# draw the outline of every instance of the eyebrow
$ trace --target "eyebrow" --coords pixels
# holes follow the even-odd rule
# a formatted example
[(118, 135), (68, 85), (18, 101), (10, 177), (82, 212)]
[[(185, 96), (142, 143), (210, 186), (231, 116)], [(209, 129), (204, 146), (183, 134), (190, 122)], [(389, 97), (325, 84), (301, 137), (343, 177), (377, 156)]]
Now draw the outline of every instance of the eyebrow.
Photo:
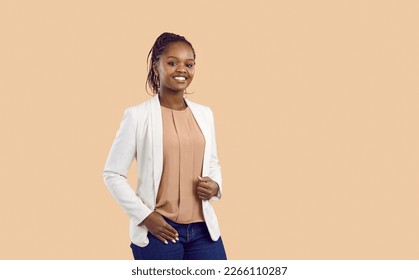
[[(169, 56), (166, 58), (173, 58), (178, 59), (178, 57), (173, 56)], [(185, 60), (191, 60), (196, 61), (192, 58), (190, 58), (188, 59)]]

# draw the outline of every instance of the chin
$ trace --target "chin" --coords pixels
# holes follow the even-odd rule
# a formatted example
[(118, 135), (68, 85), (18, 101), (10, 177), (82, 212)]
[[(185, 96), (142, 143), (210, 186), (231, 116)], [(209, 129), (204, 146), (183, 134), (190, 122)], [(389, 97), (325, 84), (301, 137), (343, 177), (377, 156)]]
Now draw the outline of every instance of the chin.
[(188, 88), (186, 87), (183, 87), (179, 88), (173, 88), (174, 91), (182, 91), (182, 92), (186, 90)]

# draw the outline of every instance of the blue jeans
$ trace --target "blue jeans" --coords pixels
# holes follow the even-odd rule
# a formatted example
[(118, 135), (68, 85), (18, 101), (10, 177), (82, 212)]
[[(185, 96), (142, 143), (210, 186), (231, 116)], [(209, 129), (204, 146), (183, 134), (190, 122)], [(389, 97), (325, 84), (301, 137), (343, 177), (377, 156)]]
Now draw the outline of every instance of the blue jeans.
[(223, 243), (221, 237), (216, 241), (213, 241), (210, 236), (205, 222), (200, 222), (188, 224), (178, 224), (166, 218), (165, 219), (172, 227), (176, 229), (179, 235), (179, 240), (174, 243), (168, 240), (168, 245), (162, 242), (149, 232), (148, 234), (149, 244), (145, 247), (140, 247), (132, 243), (130, 245), (135, 260), (226, 260), (227, 258)]

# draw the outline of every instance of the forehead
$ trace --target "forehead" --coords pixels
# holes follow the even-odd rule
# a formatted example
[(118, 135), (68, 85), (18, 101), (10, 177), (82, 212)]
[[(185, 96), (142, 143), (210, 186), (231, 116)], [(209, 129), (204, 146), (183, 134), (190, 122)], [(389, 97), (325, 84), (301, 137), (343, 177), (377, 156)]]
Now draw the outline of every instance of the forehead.
[(187, 44), (183, 42), (173, 42), (168, 45), (165, 50), (163, 54), (163, 56), (174, 56), (179, 58), (188, 59), (194, 59), (194, 54), (192, 48)]

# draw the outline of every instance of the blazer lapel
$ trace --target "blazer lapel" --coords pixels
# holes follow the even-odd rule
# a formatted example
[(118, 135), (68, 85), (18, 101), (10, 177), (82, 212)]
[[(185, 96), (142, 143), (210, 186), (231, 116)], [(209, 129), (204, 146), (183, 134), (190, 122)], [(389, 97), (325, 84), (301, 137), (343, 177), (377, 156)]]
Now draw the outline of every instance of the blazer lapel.
[(163, 165), (163, 132), (161, 110), (160, 103), (157, 94), (151, 98), (151, 118), (152, 136), (153, 158), (153, 167), (154, 173), (153, 171), (154, 187), (154, 197), (156, 202), (157, 194), (161, 178)]
[(210, 133), (209, 120), (205, 118), (205, 116), (202, 109), (193, 102), (189, 101), (186, 97), (185, 100), (193, 115), (204, 137), (205, 141), (205, 146), (203, 163), (202, 172), (201, 176), (207, 176), (209, 172), (209, 165), (211, 146), (211, 140)]

